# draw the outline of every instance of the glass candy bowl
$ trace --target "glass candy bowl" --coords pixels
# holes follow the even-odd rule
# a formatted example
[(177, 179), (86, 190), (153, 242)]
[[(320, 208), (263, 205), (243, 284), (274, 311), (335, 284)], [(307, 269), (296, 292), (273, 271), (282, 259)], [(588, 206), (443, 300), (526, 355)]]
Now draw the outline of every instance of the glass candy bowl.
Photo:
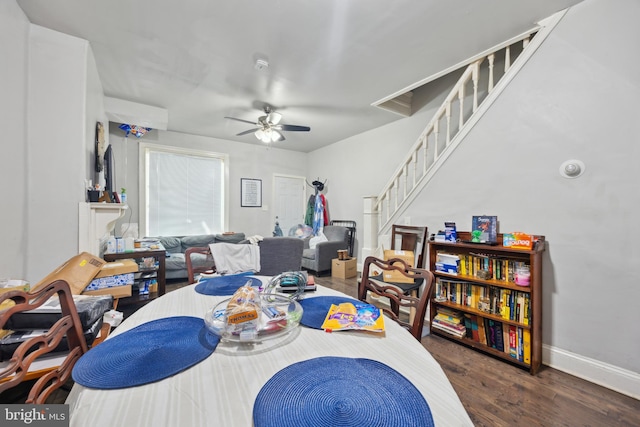
[(272, 293), (268, 294), (260, 294), (260, 310), (256, 319), (240, 323), (234, 323), (230, 320), (228, 306), (231, 298), (224, 300), (206, 312), (204, 320), (209, 331), (218, 336), (223, 340), (238, 342), (260, 342), (287, 334), (299, 326), (303, 311), (299, 303), (284, 295)]

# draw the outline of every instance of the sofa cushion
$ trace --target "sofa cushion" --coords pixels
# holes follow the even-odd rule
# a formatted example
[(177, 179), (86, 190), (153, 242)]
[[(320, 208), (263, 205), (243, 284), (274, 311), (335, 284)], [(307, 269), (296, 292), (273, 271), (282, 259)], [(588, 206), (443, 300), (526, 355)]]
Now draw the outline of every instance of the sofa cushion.
[(170, 253), (170, 256), (166, 258), (165, 262), (165, 266), (166, 270), (181, 270), (186, 268), (185, 257), (183, 253)]
[(167, 252), (172, 253), (180, 253), (184, 251), (182, 251), (181, 242), (180, 238), (171, 236), (160, 236), (158, 238), (160, 242)]
[(304, 249), (303, 252), (303, 258), (311, 259), (315, 259), (316, 252), (315, 248), (313, 249)]
[(193, 247), (206, 247), (210, 244), (216, 242), (216, 236), (212, 234), (208, 234), (204, 235), (199, 235), (185, 236), (181, 238), (182, 244), (182, 252), (184, 253), (188, 248)]
[(215, 242), (218, 243), (239, 243), (245, 240), (245, 234), (243, 233), (234, 233), (232, 234), (217, 234), (215, 237)]

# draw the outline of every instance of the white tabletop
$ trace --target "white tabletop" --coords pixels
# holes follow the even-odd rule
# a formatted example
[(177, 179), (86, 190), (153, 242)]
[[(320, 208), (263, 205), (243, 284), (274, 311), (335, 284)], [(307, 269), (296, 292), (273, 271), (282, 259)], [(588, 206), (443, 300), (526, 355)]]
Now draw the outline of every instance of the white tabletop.
[[(255, 398), (265, 383), (280, 370), (294, 363), (322, 356), (332, 356), (373, 359), (388, 365), (409, 379), (424, 396), (430, 407), (436, 426), (473, 426), (472, 422), (439, 364), (413, 336), (393, 321), (386, 319), (384, 335), (351, 331), (329, 333), (300, 326), (282, 340), (265, 341), (252, 347), (222, 341), (211, 356), (198, 364), (178, 374), (157, 382), (141, 386), (115, 390), (101, 390), (91, 389), (75, 384), (66, 402), (70, 405), (70, 425), (75, 426), (237, 426), (252, 426), (252, 411)], [(203, 317), (207, 310), (228, 297), (205, 296), (197, 293), (192, 285), (169, 293), (151, 302), (136, 312), (111, 333), (111, 337), (151, 320), (173, 316), (190, 316)], [(306, 298), (323, 295), (346, 295), (318, 285), (318, 292), (305, 294)]]

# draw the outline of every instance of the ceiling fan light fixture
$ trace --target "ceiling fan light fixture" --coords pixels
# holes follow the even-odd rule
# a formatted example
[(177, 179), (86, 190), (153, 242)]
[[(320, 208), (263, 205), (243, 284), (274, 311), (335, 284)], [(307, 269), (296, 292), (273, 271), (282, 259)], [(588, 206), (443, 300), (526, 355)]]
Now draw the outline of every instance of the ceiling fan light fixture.
[(255, 132), (255, 135), (257, 139), (264, 143), (269, 143), (276, 140), (272, 139), (274, 138), (272, 130), (269, 128), (265, 128), (267, 129), (260, 129)]
[(271, 142), (275, 142), (280, 141), (283, 137), (281, 133), (276, 130), (272, 130), (271, 133)]
[(270, 112), (267, 117), (267, 121), (274, 125), (277, 125), (280, 121), (282, 119), (282, 115), (276, 112)]
[(310, 131), (310, 127), (297, 125), (285, 124), (281, 124), (282, 116), (281, 114), (271, 110), (270, 105), (264, 105), (264, 111), (265, 115), (258, 117), (257, 122), (247, 120), (233, 117), (225, 116), (225, 118), (249, 124), (256, 126), (251, 129), (246, 130), (237, 134), (236, 136), (241, 136), (253, 133), (258, 140), (264, 143), (269, 143), (282, 141), (286, 140), (284, 133), (290, 131), (306, 132)]

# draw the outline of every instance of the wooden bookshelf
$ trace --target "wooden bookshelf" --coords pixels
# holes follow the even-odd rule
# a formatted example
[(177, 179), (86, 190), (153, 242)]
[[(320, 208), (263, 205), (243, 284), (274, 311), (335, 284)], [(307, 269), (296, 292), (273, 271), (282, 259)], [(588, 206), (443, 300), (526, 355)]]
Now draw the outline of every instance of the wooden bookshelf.
[[(431, 298), (430, 321), (431, 333), (444, 337), (528, 370), (534, 376), (541, 366), (542, 352), (542, 257), (546, 244), (544, 236), (533, 236), (535, 241), (532, 249), (515, 249), (503, 246), (503, 234), (499, 234), (496, 245), (468, 243), (471, 239), (471, 232), (457, 232), (458, 242), (429, 241), (430, 270), (435, 274), (436, 282)], [(446, 253), (453, 256), (448, 259), (459, 259), (456, 272), (438, 271), (436, 263), (446, 257)], [(467, 327), (458, 327), (459, 333), (443, 330), (441, 319), (446, 313), (455, 313), (452, 325), (457, 322)], [(514, 271), (528, 265), (529, 275), (529, 286), (514, 282)], [(501, 340), (495, 333), (502, 329)], [(528, 335), (529, 346), (524, 344)], [(439, 312), (441, 316), (434, 321)]]

